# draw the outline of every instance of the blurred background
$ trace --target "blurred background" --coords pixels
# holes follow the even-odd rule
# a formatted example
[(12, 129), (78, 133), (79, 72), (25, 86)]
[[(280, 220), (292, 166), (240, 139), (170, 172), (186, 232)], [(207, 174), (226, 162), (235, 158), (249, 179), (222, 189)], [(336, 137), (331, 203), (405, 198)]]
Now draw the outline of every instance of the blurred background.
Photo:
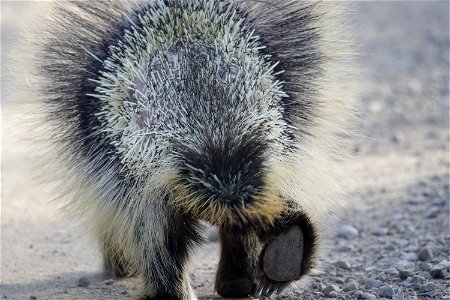
[[(355, 29), (361, 72), (358, 84), (361, 85), (359, 132), (352, 140), (353, 159), (346, 165), (354, 182), (347, 192), (350, 203), (330, 240), (329, 250), (324, 255), (325, 264), (322, 272), (312, 277), (310, 288), (306, 291), (294, 286), (281, 295), (279, 299), (322, 299), (326, 297), (345, 299), (449, 299), (450, 238), (449, 149), (449, 3), (445, 1), (354, 1), (351, 23)], [(128, 299), (135, 293), (138, 282), (133, 279), (114, 281), (101, 277), (100, 261), (95, 242), (87, 240), (83, 232), (63, 219), (48, 200), (51, 196), (45, 189), (33, 183), (32, 175), (41, 170), (32, 169), (33, 151), (22, 142), (26, 137), (21, 130), (22, 114), (27, 111), (20, 103), (27, 102), (20, 90), (27, 88), (27, 70), (17, 59), (17, 42), (25, 25), (30, 26), (29, 20), (46, 12), (47, 2), (25, 2), (1, 1), (1, 63), (2, 69), (1, 92), (2, 127), (1, 194), (1, 280), (0, 299)], [(218, 245), (215, 231), (211, 229), (206, 233), (208, 242), (199, 250), (191, 265), (193, 284), (200, 299), (212, 299), (215, 268), (218, 260)], [(88, 286), (79, 283), (84, 276), (91, 282)]]

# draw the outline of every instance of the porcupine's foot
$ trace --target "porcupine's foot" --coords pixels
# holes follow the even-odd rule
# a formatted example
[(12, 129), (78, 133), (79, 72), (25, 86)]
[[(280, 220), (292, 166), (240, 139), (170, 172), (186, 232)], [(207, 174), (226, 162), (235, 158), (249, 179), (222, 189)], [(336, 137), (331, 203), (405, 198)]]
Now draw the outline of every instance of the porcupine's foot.
[(315, 235), (311, 225), (307, 218), (301, 216), (295, 221), (288, 221), (282, 226), (278, 225), (275, 229), (268, 233), (266, 237), (264, 246), (259, 256), (259, 261), (255, 277), (256, 288), (254, 294), (260, 297), (269, 297), (274, 293), (279, 293), (294, 281), (298, 280), (311, 269), (312, 264), (311, 259), (313, 251)]
[(303, 233), (299, 226), (292, 226), (285, 231), (269, 238), (260, 255), (260, 261), (255, 280), (257, 284), (255, 291), (255, 295), (269, 297), (275, 292), (280, 292), (293, 281), (299, 279), (301, 274), (303, 251)]
[(225, 230), (220, 230), (221, 250), (221, 255), (219, 265), (216, 276), (215, 289), (220, 296), (229, 298), (238, 297), (246, 297), (253, 293), (255, 287), (252, 276), (252, 257), (257, 255), (253, 253), (258, 244), (256, 236), (242, 236), (233, 234)]

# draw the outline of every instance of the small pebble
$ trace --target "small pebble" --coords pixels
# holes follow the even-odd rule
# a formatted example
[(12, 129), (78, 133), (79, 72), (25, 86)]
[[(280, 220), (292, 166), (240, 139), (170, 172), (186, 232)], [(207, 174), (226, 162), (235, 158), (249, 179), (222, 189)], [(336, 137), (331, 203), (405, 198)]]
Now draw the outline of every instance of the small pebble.
[(315, 282), (311, 284), (311, 287), (316, 289), (320, 291), (322, 291), (323, 290), (325, 286), (320, 282)]
[(345, 269), (350, 269), (350, 264), (346, 261), (341, 260), (336, 262), (335, 261), (334, 265), (340, 268)]
[(326, 287), (322, 290), (322, 292), (325, 296), (329, 296), (331, 292), (338, 292), (339, 290), (339, 288), (335, 285), (330, 285)]
[(348, 239), (350, 239), (356, 237), (358, 234), (358, 230), (354, 227), (350, 225), (345, 225), (341, 227), (338, 232), (338, 236)]
[(344, 292), (354, 291), (358, 289), (358, 287), (356, 283), (354, 282), (350, 282), (346, 284), (343, 289)]
[(416, 282), (415, 283), (407, 284), (406, 286), (411, 289), (415, 290), (419, 290), (421, 288), (421, 284), (420, 284)]
[(387, 298), (391, 298), (394, 294), (394, 291), (392, 287), (388, 286), (380, 286), (378, 290), (379, 296)]
[(416, 261), (417, 259), (417, 254), (415, 253), (406, 253), (403, 257), (405, 260), (410, 261)]
[(414, 274), (411, 271), (407, 270), (399, 270), (399, 275), (402, 280), (406, 280), (405, 279), (412, 276)]
[(388, 244), (384, 246), (383, 249), (387, 251), (395, 251), (396, 249), (394, 245), (392, 244)]
[(333, 291), (329, 293), (328, 296), (328, 297), (333, 298), (338, 298), (338, 293), (335, 291)]
[(442, 300), (450, 300), (450, 295), (444, 295), (442, 298)]
[(421, 296), (434, 298), (436, 293), (435, 293), (434, 289), (433, 291), (421, 292), (419, 295)]
[(431, 278), (442, 279), (446, 278), (449, 274), (444, 268), (438, 265), (438, 266), (433, 267), (430, 271)]
[(426, 279), (418, 275), (415, 275), (411, 277), (411, 282), (414, 283), (423, 283), (425, 280)]
[(404, 296), (403, 292), (399, 292), (399, 293), (393, 295), (392, 298), (394, 300), (404, 300)]
[(123, 295), (125, 295), (129, 293), (125, 290), (124, 290), (120, 293)]
[(387, 268), (389, 269), (385, 269), (384, 272), (386, 274), (394, 276), (398, 276), (399, 275), (399, 271), (397, 269), (393, 268)]
[(444, 202), (444, 206), (446, 210), (450, 210), (450, 195), (449, 198), (448, 196)]
[(425, 197), (424, 199), (423, 195), (417, 195), (413, 197), (407, 201), (411, 204), (420, 204), (424, 202), (425, 202)]
[(374, 271), (378, 269), (376, 266), (367, 266), (369, 267), (365, 267), (364, 270), (364, 271), (369, 272)]
[(435, 290), (435, 287), (433, 283), (429, 282), (430, 283), (426, 283), (421, 286), (419, 291), (422, 293), (424, 292), (433, 291)]
[(376, 236), (384, 236), (388, 234), (388, 229), (383, 227), (376, 227), (371, 233)]
[(352, 250), (351, 246), (347, 245), (343, 245), (341, 246), (336, 250), (339, 252), (348, 252)]
[(376, 288), (380, 287), (382, 283), (381, 282), (381, 281), (374, 278), (370, 278), (366, 280), (365, 284), (365, 288), (368, 289)]
[(429, 208), (424, 215), (425, 218), (429, 219), (434, 218), (438, 215), (439, 211), (439, 208), (435, 206), (433, 206)]
[(334, 283), (335, 282), (339, 284), (343, 284), (344, 282), (344, 280), (343, 279), (339, 277), (335, 277), (334, 279)]
[(32, 296), (29, 297), (30, 300), (36, 300), (37, 298), (37, 297), (32, 295)]
[(397, 258), (397, 261), (391, 261), (390, 264), (391, 265), (400, 271), (400, 270), (404, 270), (411, 266), (411, 262), (405, 260), (401, 260)]
[(217, 242), (219, 238), (219, 232), (217, 227), (209, 227), (207, 233), (207, 237), (208, 241), (215, 242)]
[(418, 262), (417, 266), (419, 270), (426, 271), (430, 271), (432, 267), (433, 266), (429, 263), (420, 261), (421, 262)]
[(77, 286), (82, 287), (88, 287), (90, 284), (90, 282), (88, 278), (86, 277), (81, 277), (77, 282)]
[(372, 294), (363, 292), (358, 292), (356, 295), (358, 299), (376, 299), (376, 296)]
[(109, 285), (113, 284), (114, 282), (114, 280), (112, 279), (108, 279), (104, 281), (104, 284)]
[(422, 271), (417, 274), (417, 275), (424, 278), (425, 279), (430, 279), (431, 277), (430, 273), (425, 271)]
[(64, 289), (63, 292), (64, 294), (68, 294), (70, 292), (66, 289)]
[(433, 257), (433, 252), (431, 248), (430, 247), (426, 247), (422, 249), (418, 252), (418, 259), (422, 261), (430, 261)]

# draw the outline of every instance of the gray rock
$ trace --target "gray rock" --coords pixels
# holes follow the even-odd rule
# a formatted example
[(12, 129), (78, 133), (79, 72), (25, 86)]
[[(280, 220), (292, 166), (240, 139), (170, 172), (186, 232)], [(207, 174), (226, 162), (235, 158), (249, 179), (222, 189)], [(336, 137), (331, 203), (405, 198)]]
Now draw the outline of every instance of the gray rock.
[(394, 291), (392, 287), (388, 286), (381, 286), (380, 288), (379, 286), (378, 292), (380, 297), (390, 298), (394, 295)]
[(329, 293), (328, 296), (328, 297), (333, 298), (338, 298), (338, 293), (335, 291), (333, 291)]
[(88, 287), (90, 284), (90, 280), (86, 277), (81, 277), (77, 282), (77, 286), (82, 287)]
[(444, 206), (447, 211), (450, 210), (450, 196), (446, 198), (444, 202)]
[(439, 208), (435, 206), (430, 207), (426, 212), (425, 211), (424, 217), (429, 219), (434, 218), (438, 215), (439, 211)]
[(109, 285), (113, 284), (114, 282), (114, 280), (112, 279), (108, 279), (104, 281), (104, 284)]
[(323, 290), (325, 286), (320, 282), (315, 282), (311, 284), (311, 287), (317, 289), (318, 291), (322, 291)]
[(364, 270), (365, 272), (369, 272), (378, 270), (378, 269), (377, 267), (372, 265), (372, 266), (365, 267)]
[(390, 267), (392, 268), (385, 269), (384, 272), (386, 274), (394, 276), (398, 276), (399, 275), (399, 271), (397, 269)]
[(416, 261), (417, 259), (417, 254), (415, 253), (407, 253), (403, 255), (403, 258), (408, 261)]
[(336, 262), (335, 261), (334, 265), (340, 268), (345, 269), (350, 269), (350, 264), (348, 262), (341, 260), (340, 260)]
[(426, 279), (418, 275), (414, 275), (413, 277), (412, 275), (412, 281), (410, 282), (415, 283), (423, 283), (425, 280)]
[(354, 237), (358, 236), (358, 230), (354, 227), (350, 225), (345, 225), (341, 227), (338, 232), (338, 236), (341, 237), (348, 239), (354, 238)]
[(435, 289), (435, 287), (433, 283), (429, 282), (424, 284), (420, 287), (420, 288), (419, 292), (423, 293), (424, 292), (434, 291)]
[(420, 204), (424, 202), (425, 202), (425, 197), (422, 195), (417, 195), (413, 197), (408, 200), (408, 203), (413, 204)]
[(450, 295), (444, 295), (442, 298), (442, 300), (450, 300)]
[(404, 270), (410, 267), (412, 263), (408, 261), (395, 258), (390, 261), (390, 265), (391, 265), (395, 268), (400, 271), (400, 270)]
[(208, 228), (207, 233), (207, 237), (208, 241), (215, 242), (217, 242), (219, 238), (219, 231), (217, 227), (214, 227), (212, 226)]
[(373, 229), (371, 233), (376, 236), (384, 236), (388, 234), (389, 230), (387, 228), (383, 227), (377, 227)]
[(358, 289), (358, 285), (354, 282), (350, 282), (346, 284), (343, 289), (344, 292), (354, 291)]
[(368, 289), (376, 288), (380, 287), (382, 283), (381, 282), (381, 281), (374, 278), (370, 278), (366, 280), (365, 284), (365, 288)]
[(432, 248), (428, 247), (425, 247), (419, 251), (417, 255), (419, 260), (424, 261), (428, 261), (432, 260), (433, 256), (433, 252)]
[(326, 287), (322, 290), (322, 292), (325, 296), (329, 296), (331, 292), (337, 292), (341, 290), (335, 285), (330, 285)]
[(407, 270), (399, 270), (399, 277), (403, 280), (407, 279), (407, 278), (412, 276), (414, 274), (411, 271)]
[(412, 277), (408, 277), (407, 279), (406, 277), (406, 281), (405, 279), (403, 283), (405, 285), (408, 285), (412, 283)]
[(395, 251), (396, 249), (396, 247), (392, 244), (388, 244), (384, 246), (383, 245), (383, 250), (390, 251)]
[(343, 284), (344, 283), (344, 279), (339, 277), (335, 277), (334, 279), (333, 277), (334, 282), (338, 283), (339, 284)]
[(419, 295), (423, 297), (429, 297), (434, 298), (436, 293), (434, 290), (433, 291), (429, 291), (420, 293)]
[(393, 295), (392, 298), (394, 300), (404, 300), (404, 296), (403, 292), (399, 292), (399, 293)]
[(433, 266), (429, 263), (420, 261), (421, 262), (418, 262), (417, 266), (419, 270), (424, 271), (430, 271), (432, 267)]
[(441, 279), (443, 279), (450, 275), (449, 274), (446, 270), (446, 268), (438, 265), (431, 268), (433, 269), (430, 270), (430, 274), (432, 278)]
[(372, 294), (366, 292), (362, 292), (358, 291), (356, 295), (357, 299), (376, 299), (376, 296)]
[(337, 250), (339, 252), (348, 252), (352, 250), (352, 247), (348, 245), (344, 245), (340, 246)]
[(37, 298), (37, 297), (32, 295), (32, 296), (29, 297), (30, 300), (36, 300)]
[(426, 279), (430, 279), (431, 277), (430, 273), (425, 271), (422, 271), (417, 274), (417, 275), (424, 278), (426, 281)]
[(411, 283), (406, 285), (407, 287), (411, 289), (418, 290), (421, 288), (421, 284), (420, 284), (416, 282), (415, 283)]

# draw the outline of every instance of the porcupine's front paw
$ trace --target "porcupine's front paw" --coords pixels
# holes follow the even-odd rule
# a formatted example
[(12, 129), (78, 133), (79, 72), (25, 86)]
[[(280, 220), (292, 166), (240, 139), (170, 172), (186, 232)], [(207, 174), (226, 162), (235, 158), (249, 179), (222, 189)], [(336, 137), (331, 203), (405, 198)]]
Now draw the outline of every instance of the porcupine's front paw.
[(269, 235), (259, 258), (258, 270), (255, 275), (255, 280), (256, 284), (255, 295), (259, 297), (270, 297), (274, 292), (279, 293), (292, 282), (299, 279), (303, 272), (302, 268), (304, 265), (302, 263), (304, 256), (304, 235), (299, 225), (293, 225), (283, 230), (278, 230), (275, 234)]

